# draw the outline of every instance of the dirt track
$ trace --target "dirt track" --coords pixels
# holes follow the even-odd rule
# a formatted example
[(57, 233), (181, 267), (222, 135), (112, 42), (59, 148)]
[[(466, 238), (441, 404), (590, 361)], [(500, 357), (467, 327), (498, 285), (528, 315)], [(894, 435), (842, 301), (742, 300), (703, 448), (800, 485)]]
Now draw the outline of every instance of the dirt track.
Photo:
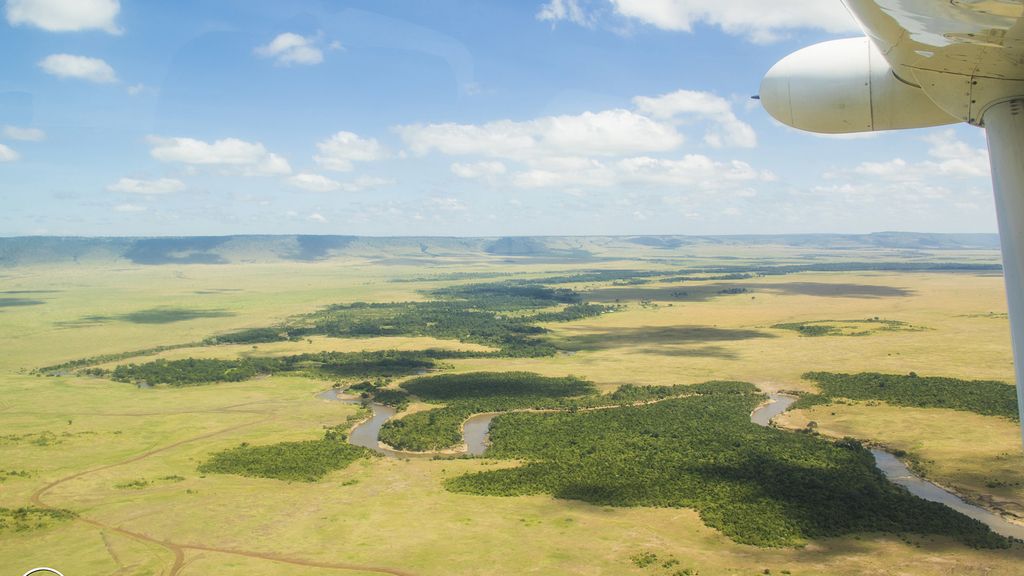
[[(171, 552), (174, 558), (173, 563), (160, 573), (167, 576), (178, 576), (186, 566), (186, 550), (220, 553), (300, 566), (314, 568), (387, 574), (395, 576), (413, 576), (412, 573), (392, 568), (345, 563), (321, 562), (255, 551), (240, 550), (195, 544), (177, 543), (117, 527), (87, 517), (77, 517), (81, 522), (143, 542), (157, 545)], [(33, 493), (30, 499), (33, 505), (42, 508), (54, 508), (44, 503), (43, 496), (50, 491), (60, 485), (75, 479), (108, 469), (134, 463), (186, 444), (206, 439), (264, 422), (265, 418), (242, 424), (183, 440), (139, 454), (123, 461), (94, 468), (59, 479), (42, 486)], [(240, 413), (231, 406), (213, 412)]]

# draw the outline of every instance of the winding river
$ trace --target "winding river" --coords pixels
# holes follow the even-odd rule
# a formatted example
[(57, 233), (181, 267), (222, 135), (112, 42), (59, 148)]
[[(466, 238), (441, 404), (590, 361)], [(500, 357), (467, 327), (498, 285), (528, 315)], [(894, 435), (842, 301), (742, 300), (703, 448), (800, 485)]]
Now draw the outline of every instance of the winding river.
[[(966, 502), (959, 497), (934, 484), (916, 476), (894, 455), (879, 449), (871, 449), (876, 465), (888, 480), (904, 487), (913, 494), (923, 499), (943, 504), (965, 515), (980, 521), (998, 534), (1024, 540), (1024, 527), (1005, 520), (1002, 516)], [(373, 450), (385, 456), (407, 458), (432, 458), (435, 454), (405, 452), (393, 450), (379, 442), (378, 435), (383, 424), (396, 415), (394, 408), (373, 402), (370, 406), (373, 412), (372, 417), (358, 424), (349, 433), (349, 443)], [(464, 423), (463, 433), (466, 455), (481, 456), (487, 449), (487, 437), (491, 423), (498, 413), (488, 413), (473, 416)], [(750, 416), (751, 422), (760, 426), (770, 426), (773, 419), (787, 410), (798, 399), (793, 396), (778, 394), (769, 394), (769, 401), (755, 409)], [(319, 399), (358, 405), (360, 399), (342, 394), (334, 390), (328, 390), (317, 395)]]

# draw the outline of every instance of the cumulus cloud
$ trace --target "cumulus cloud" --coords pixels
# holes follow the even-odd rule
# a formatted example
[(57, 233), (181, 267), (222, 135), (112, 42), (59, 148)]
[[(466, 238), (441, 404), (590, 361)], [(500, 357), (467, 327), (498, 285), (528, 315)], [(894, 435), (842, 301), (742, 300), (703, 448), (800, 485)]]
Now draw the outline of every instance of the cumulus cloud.
[(506, 120), (479, 125), (453, 124), (408, 125), (395, 128), (399, 135), (415, 154), (423, 155), (435, 151), (450, 155), (479, 155), (503, 158), (525, 159), (549, 156), (564, 156), (581, 155), (612, 156), (638, 152), (657, 152), (671, 150), (683, 144), (684, 138), (675, 128), (628, 110), (617, 109), (599, 112), (585, 112), (579, 115), (552, 116), (521, 122)]
[(164, 178), (159, 179), (147, 180), (128, 178), (122, 178), (115, 183), (108, 186), (109, 191), (122, 193), (142, 195), (163, 195), (181, 191), (185, 189), (185, 185), (181, 180)]
[(117, 75), (111, 66), (101, 59), (69, 54), (56, 54), (45, 57), (39, 64), (40, 68), (48, 74), (58, 77), (80, 79), (100, 84), (117, 82)]
[(6, 4), (6, 15), (8, 23), (13, 26), (23, 25), (36, 27), (53, 32), (64, 32), (97, 29), (113, 34), (120, 34), (121, 30), (117, 26), (115, 21), (120, 9), (119, 0), (8, 0)]
[(928, 158), (916, 161), (899, 158), (888, 158), (882, 161), (864, 162), (848, 168), (834, 169), (823, 174), (824, 181), (811, 190), (811, 194), (821, 199), (832, 213), (825, 213), (823, 217), (835, 219), (872, 217), (861, 212), (873, 210), (894, 218), (898, 215), (909, 225), (928, 229), (944, 219), (953, 230), (969, 221), (964, 211), (993, 210), (988, 155), (985, 149), (972, 146), (959, 139), (955, 130), (949, 129), (931, 133), (920, 139), (928, 145)]
[(853, 174), (894, 182), (923, 182), (935, 177), (965, 179), (990, 177), (990, 166), (988, 152), (983, 148), (973, 148), (957, 138), (955, 131), (950, 129), (925, 136), (923, 140), (930, 146), (928, 152), (930, 159), (919, 162), (909, 162), (901, 157), (879, 162), (864, 162), (849, 170), (828, 171), (825, 176), (834, 179)]
[(637, 109), (641, 113), (660, 120), (676, 121), (694, 117), (711, 121), (715, 126), (704, 135), (705, 143), (716, 148), (727, 146), (750, 148), (757, 147), (757, 135), (750, 125), (740, 120), (735, 114), (730, 103), (722, 97), (707, 92), (680, 90), (675, 92), (656, 97), (636, 97), (633, 101)]
[(958, 139), (954, 130), (949, 129), (926, 136), (924, 140), (930, 145), (929, 155), (935, 158), (935, 167), (940, 174), (970, 177), (991, 177), (991, 166), (988, 151), (983, 148), (973, 148), (964, 142)]
[(255, 53), (260, 56), (274, 59), (277, 64), (286, 66), (295, 65), (313, 65), (320, 64), (325, 59), (322, 50), (316, 46), (316, 37), (305, 37), (298, 34), (288, 32), (280, 34), (266, 45), (255, 48)]
[(388, 153), (376, 139), (368, 138), (363, 138), (352, 132), (342, 131), (317, 144), (318, 154), (314, 156), (315, 162), (325, 169), (334, 171), (347, 172), (353, 170), (355, 162), (369, 162), (384, 159)]
[(220, 166), (237, 170), (246, 175), (282, 175), (291, 173), (291, 168), (286, 159), (269, 151), (260, 143), (249, 142), (235, 138), (220, 139), (210, 143), (190, 138), (167, 138), (151, 135), (148, 139), (151, 146), (151, 157), (164, 162), (180, 163), (196, 166)]
[(792, 30), (804, 28), (819, 29), (834, 33), (857, 32), (859, 28), (840, 0), (774, 0), (768, 9), (762, 0), (611, 0), (572, 0), (560, 1), (556, 0), (543, 5), (537, 18), (554, 21), (561, 20), (586, 24), (593, 21), (594, 13), (610, 5), (611, 10), (621, 18), (669, 31), (691, 32), (696, 24), (704, 24), (718, 27), (730, 34), (744, 37), (752, 41), (762, 43), (779, 40)]
[(327, 223), (328, 219), (324, 216), (318, 212), (314, 212), (307, 216), (307, 220), (318, 223)]
[(4, 127), (2, 133), (4, 137), (11, 140), (37, 142), (45, 140), (46, 136), (44, 130), (33, 128), (23, 128), (9, 125)]
[(20, 157), (16, 151), (5, 145), (0, 144), (0, 162), (12, 162), (18, 160)]
[(775, 174), (757, 170), (745, 162), (716, 160), (701, 154), (678, 154), (686, 139), (681, 129), (695, 125), (705, 131), (704, 142), (712, 147), (755, 147), (758, 139), (753, 129), (737, 117), (730, 102), (711, 93), (682, 90), (656, 97), (638, 97), (633, 100), (634, 110), (616, 109), (572, 115), (552, 116), (520, 121), (504, 120), (478, 124), (440, 124), (399, 126), (394, 129), (412, 153), (418, 155), (434, 153), (473, 159), (451, 163), (450, 170), (454, 176), (527, 189), (556, 189), (573, 194), (582, 194), (587, 191), (632, 186), (643, 189), (673, 189), (695, 192), (731, 191), (736, 193), (755, 194), (751, 184), (775, 181)]

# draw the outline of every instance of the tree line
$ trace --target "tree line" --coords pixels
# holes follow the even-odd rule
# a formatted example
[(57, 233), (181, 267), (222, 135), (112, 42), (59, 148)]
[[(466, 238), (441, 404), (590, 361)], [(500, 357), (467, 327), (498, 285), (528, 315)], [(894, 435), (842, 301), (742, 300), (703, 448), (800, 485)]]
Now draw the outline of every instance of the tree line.
[(827, 404), (837, 398), (866, 401), (883, 401), (891, 405), (924, 408), (944, 408), (1020, 420), (1015, 387), (1002, 382), (986, 380), (972, 381), (946, 377), (922, 377), (912, 372), (906, 375), (871, 373), (850, 374), (822, 372), (807, 372), (802, 377), (814, 382), (820, 390), (819, 394), (805, 395), (793, 407), (804, 408), (819, 404)]

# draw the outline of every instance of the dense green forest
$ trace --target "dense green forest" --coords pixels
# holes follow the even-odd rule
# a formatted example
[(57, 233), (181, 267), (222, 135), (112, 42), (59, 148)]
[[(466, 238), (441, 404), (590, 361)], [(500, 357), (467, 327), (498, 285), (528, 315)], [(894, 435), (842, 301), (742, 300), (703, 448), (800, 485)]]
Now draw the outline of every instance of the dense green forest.
[[(548, 331), (538, 323), (574, 321), (614, 311), (617, 307), (586, 303), (580, 294), (572, 290), (548, 287), (534, 283), (496, 282), (439, 289), (426, 294), (434, 300), (417, 302), (337, 304), (293, 318), (281, 325), (248, 329), (212, 336), (201, 341), (73, 360), (37, 369), (39, 373), (53, 375), (100, 364), (182, 348), (231, 344), (258, 344), (301, 339), (316, 335), (344, 338), (388, 336), (424, 336), (492, 346), (498, 350), (492, 353), (452, 352), (443, 358), (488, 357), (541, 357), (554, 355), (558, 349), (541, 337)], [(268, 364), (261, 360), (252, 364), (226, 367), (215, 380), (203, 379), (197, 375), (200, 370), (221, 371), (215, 364), (198, 365), (188, 372), (197, 372), (194, 378), (184, 377), (183, 382), (220, 381), (250, 378), (256, 374), (267, 373)], [(133, 376), (138, 370), (122, 371), (122, 375), (134, 381), (142, 380)], [(159, 367), (161, 373), (167, 373), (166, 367)], [(102, 375), (93, 369), (89, 374)]]
[(813, 539), (865, 532), (909, 533), (947, 535), (970, 545), (988, 548), (1009, 546), (1009, 542), (980, 523), (939, 504), (923, 501), (886, 480), (875, 466), (872, 454), (853, 439), (834, 443), (815, 437), (756, 426), (749, 421), (750, 411), (764, 399), (749, 386), (748, 393), (740, 394), (735, 384), (728, 384), (717, 394), (715, 385), (708, 385), (697, 395), (646, 405), (603, 410), (553, 413), (515, 413), (498, 416), (492, 424), (488, 457), (525, 461), (520, 467), (469, 474), (447, 480), (446, 487), (454, 492), (498, 496), (544, 494), (609, 506), (689, 507), (697, 509), (706, 523), (739, 542), (760, 546), (793, 546)]
[(443, 288), (427, 293), (433, 300), (418, 302), (337, 304), (293, 319), (283, 326), (247, 330), (223, 335), (210, 339), (207, 343), (260, 343), (278, 340), (299, 339), (314, 335), (344, 338), (390, 336), (425, 336), (486, 345), (499, 349), (493, 356), (512, 357), (539, 357), (555, 355), (555, 347), (540, 337), (547, 331), (536, 324), (543, 322), (565, 322), (599, 315), (616, 309), (615, 307), (584, 303), (581, 295), (572, 290), (551, 288), (537, 284), (499, 282)]
[(821, 391), (815, 395), (804, 395), (793, 408), (804, 408), (817, 404), (828, 403), (837, 398), (883, 401), (893, 405), (926, 408), (945, 408), (973, 412), (984, 415), (999, 416), (1015, 420), (1019, 419), (1015, 387), (996, 381), (972, 381), (942, 377), (920, 377), (915, 374), (899, 375), (872, 373), (846, 374), (822, 372), (810, 372), (803, 375), (804, 378), (815, 382)]
[(109, 375), (115, 381), (160, 385), (182, 386), (220, 382), (234, 382), (247, 380), (262, 375), (296, 372), (319, 377), (353, 377), (400, 376), (420, 373), (437, 367), (436, 360), (464, 356), (462, 352), (439, 350), (418, 351), (384, 351), (347, 353), (335, 352), (326, 352), (279, 357), (255, 357), (235, 359), (207, 359), (158, 360), (142, 364), (129, 364), (117, 366)]
[(561, 398), (587, 395), (596, 393), (596, 389), (592, 383), (571, 376), (563, 377), (546, 377), (526, 372), (504, 372), (498, 373), (481, 372), (462, 374), (447, 374), (414, 379), (401, 384), (401, 388), (424, 401), (447, 401), (497, 397), (520, 398)]
[[(716, 382), (696, 385), (652, 386), (624, 385), (611, 394), (599, 395), (592, 383), (574, 377), (552, 378), (524, 372), (448, 374), (416, 379), (404, 383), (400, 386), (409, 396), (429, 403), (444, 403), (442, 407), (409, 415), (388, 421), (380, 431), (380, 440), (396, 449), (422, 452), (444, 450), (458, 446), (462, 441), (461, 425), (474, 414), (522, 410), (542, 410), (575, 411), (647, 403), (680, 396), (713, 392), (719, 394), (749, 394), (756, 390), (750, 384), (733, 382)], [(388, 398), (377, 395), (375, 401), (388, 404)], [(402, 396), (400, 400), (406, 403), (409, 398)]]
[(198, 472), (228, 474), (292, 481), (315, 482), (333, 471), (343, 469), (358, 459), (373, 456), (371, 451), (347, 443), (345, 433), (333, 427), (327, 431), (322, 439), (318, 440), (279, 443), (270, 445), (252, 446), (245, 443), (238, 446), (215, 454), (198, 467)]

